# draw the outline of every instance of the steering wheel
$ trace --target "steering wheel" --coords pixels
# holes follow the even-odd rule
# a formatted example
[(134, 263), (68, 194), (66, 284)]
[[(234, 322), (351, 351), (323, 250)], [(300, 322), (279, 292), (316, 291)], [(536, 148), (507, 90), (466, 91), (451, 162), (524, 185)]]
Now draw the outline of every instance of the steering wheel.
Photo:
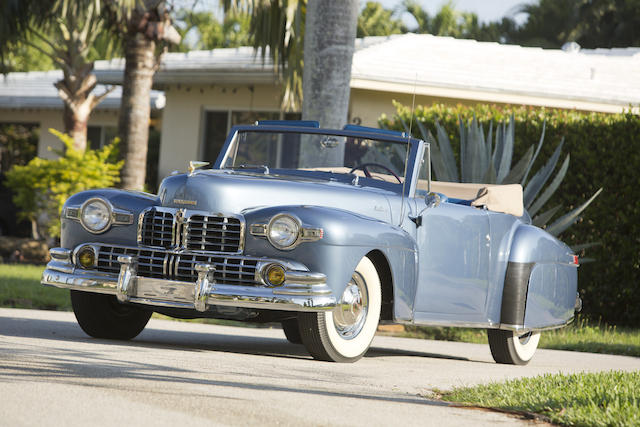
[(388, 172), (396, 178), (401, 185), (402, 181), (398, 175), (389, 168), (381, 164), (377, 163), (365, 163), (360, 165), (359, 165), (352, 168), (349, 173), (352, 173), (357, 170), (362, 170), (367, 178), (373, 178), (368, 168), (374, 166), (383, 169)]

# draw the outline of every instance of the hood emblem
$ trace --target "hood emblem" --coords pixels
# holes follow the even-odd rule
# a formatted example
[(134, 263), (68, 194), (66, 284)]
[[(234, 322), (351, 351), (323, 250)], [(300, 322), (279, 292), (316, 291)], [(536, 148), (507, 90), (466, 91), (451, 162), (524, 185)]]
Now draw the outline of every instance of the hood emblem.
[(197, 201), (195, 200), (177, 199), (173, 199), (173, 203), (177, 204), (186, 205), (196, 206), (197, 205)]

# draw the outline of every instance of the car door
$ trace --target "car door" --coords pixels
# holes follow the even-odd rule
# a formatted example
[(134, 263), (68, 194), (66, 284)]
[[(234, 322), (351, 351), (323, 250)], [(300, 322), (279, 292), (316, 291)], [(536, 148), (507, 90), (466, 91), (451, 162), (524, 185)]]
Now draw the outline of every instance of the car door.
[(441, 320), (480, 322), (485, 318), (486, 304), (489, 282), (490, 248), (490, 229), (487, 211), (468, 206), (444, 202), (427, 208), (422, 212), (422, 225), (416, 229), (416, 238), (418, 249), (419, 274), (414, 309), (416, 321)]

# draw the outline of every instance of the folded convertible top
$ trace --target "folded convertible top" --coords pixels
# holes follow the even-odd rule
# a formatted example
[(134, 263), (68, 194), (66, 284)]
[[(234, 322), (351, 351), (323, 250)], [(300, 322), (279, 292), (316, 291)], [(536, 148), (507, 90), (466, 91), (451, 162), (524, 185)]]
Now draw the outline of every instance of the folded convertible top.
[(432, 181), (431, 186), (431, 191), (441, 193), (451, 198), (470, 200), (472, 206), (486, 206), (488, 210), (510, 214), (518, 217), (522, 216), (524, 212), (523, 203), (523, 187), (519, 184), (499, 185), (467, 183), (459, 183)]

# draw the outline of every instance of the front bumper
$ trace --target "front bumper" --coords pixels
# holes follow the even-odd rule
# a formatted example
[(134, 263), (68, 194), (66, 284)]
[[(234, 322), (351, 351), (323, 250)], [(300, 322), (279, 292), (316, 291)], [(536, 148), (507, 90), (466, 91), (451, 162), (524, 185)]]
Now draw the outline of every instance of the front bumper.
[(64, 248), (54, 248), (50, 250), (51, 259), (42, 275), (42, 284), (61, 288), (115, 295), (119, 301), (146, 305), (188, 309), (195, 309), (201, 312), (207, 311), (210, 306), (228, 306), (244, 308), (298, 311), (320, 311), (332, 309), (336, 306), (336, 300), (327, 284), (325, 275), (308, 271), (306, 267), (283, 260), (261, 259), (260, 265), (279, 263), (285, 267), (285, 281), (281, 286), (273, 287), (259, 283), (253, 286), (220, 283), (214, 279), (215, 266), (207, 263), (196, 263), (197, 280), (193, 282), (139, 276), (137, 269), (137, 257), (128, 255), (118, 256), (120, 270), (118, 274), (83, 269), (75, 266), (72, 251)]

